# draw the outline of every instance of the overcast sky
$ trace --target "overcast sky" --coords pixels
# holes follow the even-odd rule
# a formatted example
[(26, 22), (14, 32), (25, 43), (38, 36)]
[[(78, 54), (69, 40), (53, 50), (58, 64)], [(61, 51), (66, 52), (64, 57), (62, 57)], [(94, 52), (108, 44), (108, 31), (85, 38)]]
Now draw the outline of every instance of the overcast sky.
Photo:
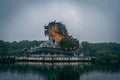
[(71, 35), (75, 38), (79, 39), (80, 41), (97, 42), (120, 42), (120, 0), (0, 0), (0, 40), (10, 41), (31, 40), (44, 40), (48, 39), (44, 36), (44, 30), (43, 26), (48, 23), (55, 20), (59, 22), (63, 22), (63, 24), (65, 24), (67, 29), (69, 33), (69, 35)]

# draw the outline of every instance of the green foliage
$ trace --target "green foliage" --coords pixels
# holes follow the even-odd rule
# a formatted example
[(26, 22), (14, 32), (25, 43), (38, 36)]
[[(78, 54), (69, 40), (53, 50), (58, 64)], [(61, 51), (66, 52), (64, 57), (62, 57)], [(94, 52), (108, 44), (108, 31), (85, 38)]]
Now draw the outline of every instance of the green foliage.
[(31, 41), (25, 40), (18, 42), (15, 41), (11, 42), (7, 42), (0, 40), (0, 56), (4, 56), (13, 55), (17, 55), (22, 49), (27, 48), (29, 49), (30, 48), (34, 46), (37, 46), (43, 42), (45, 41), (35, 41), (37, 40)]
[(89, 43), (84, 41), (80, 44), (83, 46), (83, 53), (87, 56), (120, 56), (120, 44), (118, 43), (111, 43), (113, 42), (107, 43)]
[(63, 49), (66, 48), (70, 49), (68, 48), (73, 48), (75, 45), (75, 43), (73, 39), (69, 38), (65, 38), (61, 40), (59, 44), (61, 45), (59, 46)]
[[(83, 46), (82, 53), (86, 56), (120, 56), (120, 43), (90, 43), (83, 41), (82, 43), (81, 41), (82, 48)], [(45, 41), (35, 41), (37, 40), (31, 41), (25, 40), (17, 42), (15, 41), (11, 42), (7, 42), (0, 40), (0, 56), (14, 55), (18, 55), (19, 53), (22, 49), (26, 48), (30, 49), (32, 47), (37, 46), (43, 42)], [(63, 49), (65, 48), (69, 48), (67, 49), (74, 47), (72, 46), (76, 45), (73, 39), (67, 38), (63, 39), (62, 39), (59, 44), (60, 44), (60, 45)]]

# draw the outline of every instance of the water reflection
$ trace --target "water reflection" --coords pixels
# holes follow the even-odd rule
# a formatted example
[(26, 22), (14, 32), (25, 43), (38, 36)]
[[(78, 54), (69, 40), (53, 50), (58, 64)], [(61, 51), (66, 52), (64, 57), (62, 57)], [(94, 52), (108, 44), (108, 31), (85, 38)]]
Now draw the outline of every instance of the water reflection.
[(119, 80), (120, 78), (120, 65), (103, 65), (87, 63), (39, 63), (41, 62), (36, 63), (32, 62), (28, 63), (22, 63), (18, 62), (20, 63), (10, 64), (0, 64), (0, 80), (99, 80), (103, 79), (110, 80)]

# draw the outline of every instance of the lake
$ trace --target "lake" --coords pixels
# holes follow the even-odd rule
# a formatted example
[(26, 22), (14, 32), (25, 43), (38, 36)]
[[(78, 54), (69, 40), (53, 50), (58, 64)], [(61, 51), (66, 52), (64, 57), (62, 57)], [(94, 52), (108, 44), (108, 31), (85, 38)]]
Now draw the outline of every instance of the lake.
[(0, 80), (120, 80), (120, 65), (114, 64), (115, 65), (110, 64), (112, 65), (100, 64), (93, 64), (84, 62), (84, 63), (73, 62), (55, 63), (49, 63), (33, 62), (18, 62), (14, 64), (0, 64)]

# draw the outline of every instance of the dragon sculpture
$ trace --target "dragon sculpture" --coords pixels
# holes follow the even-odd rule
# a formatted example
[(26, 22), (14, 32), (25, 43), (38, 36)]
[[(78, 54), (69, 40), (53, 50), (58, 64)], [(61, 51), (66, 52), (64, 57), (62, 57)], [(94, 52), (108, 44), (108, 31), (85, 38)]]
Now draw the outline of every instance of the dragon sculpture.
[(75, 40), (72, 36), (69, 36), (68, 32), (65, 26), (62, 22), (58, 22), (54, 21), (53, 22), (49, 22), (49, 24), (44, 26), (45, 32), (45, 36), (48, 36), (49, 37), (49, 41), (56, 47), (54, 48), (58, 48), (66, 50), (76, 50), (79, 46), (79, 42), (76, 38)]

